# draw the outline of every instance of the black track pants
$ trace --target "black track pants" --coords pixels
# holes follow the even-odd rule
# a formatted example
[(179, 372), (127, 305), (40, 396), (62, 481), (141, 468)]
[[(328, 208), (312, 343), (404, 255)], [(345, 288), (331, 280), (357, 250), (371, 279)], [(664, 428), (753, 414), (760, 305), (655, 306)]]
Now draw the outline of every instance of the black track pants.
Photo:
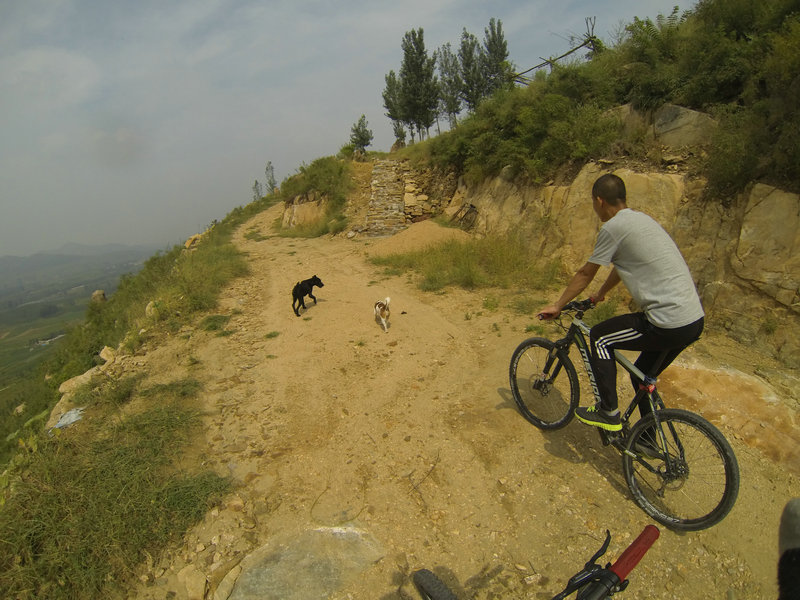
[[(591, 329), (590, 336), (593, 368), (604, 410), (615, 410), (619, 406), (616, 388), (616, 363), (614, 359), (614, 350), (640, 350), (641, 354), (634, 364), (645, 374), (655, 378), (688, 346), (699, 338), (703, 330), (704, 324), (703, 318), (691, 324), (673, 329), (664, 329), (651, 324), (642, 312), (613, 317), (596, 325)], [(649, 405), (639, 406), (643, 416), (649, 409)], [(635, 391), (640, 383), (631, 378)]]

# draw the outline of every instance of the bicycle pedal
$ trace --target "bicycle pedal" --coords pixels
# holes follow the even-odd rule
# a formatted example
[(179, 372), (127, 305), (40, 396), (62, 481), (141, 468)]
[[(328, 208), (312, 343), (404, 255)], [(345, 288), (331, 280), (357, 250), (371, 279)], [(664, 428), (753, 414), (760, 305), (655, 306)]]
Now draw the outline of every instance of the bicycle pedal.
[(610, 432), (602, 429), (598, 429), (599, 434), (603, 445), (607, 446), (613, 443), (620, 436), (614, 432)]

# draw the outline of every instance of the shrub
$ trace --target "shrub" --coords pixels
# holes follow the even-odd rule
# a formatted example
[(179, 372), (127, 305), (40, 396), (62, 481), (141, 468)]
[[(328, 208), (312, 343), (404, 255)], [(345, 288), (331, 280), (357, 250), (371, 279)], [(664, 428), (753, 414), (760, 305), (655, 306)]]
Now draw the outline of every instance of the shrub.
[(757, 169), (756, 153), (754, 148), (752, 127), (754, 119), (752, 114), (749, 110), (721, 107), (715, 113), (720, 122), (711, 139), (711, 151), (706, 162), (706, 168), (709, 184), (707, 193), (723, 197), (728, 197), (744, 187), (753, 177)]
[(352, 186), (352, 168), (350, 162), (333, 157), (324, 157), (314, 161), (309, 165), (302, 165), (297, 173), (284, 181), (281, 186), (281, 197), (286, 200), (299, 196), (307, 196), (313, 191), (327, 198), (326, 215), (320, 222), (298, 227), (282, 232), (282, 235), (298, 237), (316, 237), (328, 233), (336, 233), (345, 229), (347, 224), (343, 213), (348, 193)]
[(343, 205), (351, 185), (351, 167), (349, 162), (331, 156), (317, 159), (309, 165), (302, 165), (297, 173), (284, 181), (281, 186), (281, 195), (285, 200), (296, 196), (305, 195), (312, 191), (325, 195), (332, 204), (338, 208)]

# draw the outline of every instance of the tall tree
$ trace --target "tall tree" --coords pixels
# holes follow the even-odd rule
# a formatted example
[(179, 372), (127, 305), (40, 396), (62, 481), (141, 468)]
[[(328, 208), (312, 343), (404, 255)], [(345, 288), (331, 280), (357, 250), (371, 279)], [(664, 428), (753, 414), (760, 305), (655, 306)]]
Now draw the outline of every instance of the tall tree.
[[(393, 69), (385, 77), (386, 86), (382, 94), (386, 115), (393, 123), (393, 129), (397, 142), (405, 143), (405, 125), (411, 129), (411, 123), (408, 116), (404, 111), (400, 96), (400, 83)], [(402, 139), (397, 135), (402, 131)]]
[(483, 50), (476, 37), (464, 28), (462, 32), (458, 56), (462, 82), (461, 97), (468, 110), (473, 112), (485, 94), (486, 84), (483, 69)]
[(508, 60), (508, 48), (502, 29), (502, 21), (491, 18), (488, 26), (484, 31), (485, 35), (484, 39), (482, 56), (486, 86), (485, 92), (487, 96), (501, 89), (507, 89), (512, 85), (513, 67)]
[(428, 56), (424, 43), (424, 30), (420, 28), (406, 33), (401, 44), (403, 55), (399, 79), (399, 95), (402, 113), (407, 115), (408, 120), (415, 127), (420, 138), (427, 132), (436, 119), (439, 96), (439, 87), (437, 78), (435, 74), (435, 59)]
[(386, 86), (382, 94), (384, 108), (386, 109), (386, 115), (391, 120), (397, 122), (403, 122), (404, 120), (400, 103), (400, 86), (395, 71), (391, 70), (385, 77)]
[(441, 113), (447, 116), (451, 127), (455, 127), (457, 123), (457, 117), (462, 108), (460, 92), (463, 86), (460, 73), (458, 57), (453, 52), (449, 42), (439, 48), (435, 56), (438, 68), (440, 83), (440, 103)]
[(362, 114), (359, 120), (352, 126), (351, 131), (350, 141), (354, 148), (358, 152), (364, 152), (367, 146), (371, 145), (373, 138), (373, 132), (368, 128), (368, 124), (365, 115)]
[(273, 194), (277, 185), (277, 182), (274, 173), (274, 168), (271, 161), (267, 161), (265, 169), (265, 182), (266, 190), (268, 195)]
[(253, 193), (253, 201), (257, 202), (257, 201), (261, 200), (263, 196), (261, 183), (256, 179), (254, 182), (252, 189)]

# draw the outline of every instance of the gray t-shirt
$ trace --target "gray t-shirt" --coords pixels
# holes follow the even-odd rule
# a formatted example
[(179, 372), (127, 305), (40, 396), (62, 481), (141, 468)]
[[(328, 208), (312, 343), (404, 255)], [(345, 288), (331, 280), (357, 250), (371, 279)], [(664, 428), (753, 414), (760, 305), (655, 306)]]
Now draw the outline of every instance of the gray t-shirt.
[(679, 250), (669, 235), (654, 219), (642, 213), (627, 208), (620, 211), (609, 220), (603, 224), (599, 232), (594, 251), (588, 262), (604, 266), (613, 264), (623, 282), (650, 322), (659, 327), (671, 329), (691, 324), (705, 315), (690, 272)]

